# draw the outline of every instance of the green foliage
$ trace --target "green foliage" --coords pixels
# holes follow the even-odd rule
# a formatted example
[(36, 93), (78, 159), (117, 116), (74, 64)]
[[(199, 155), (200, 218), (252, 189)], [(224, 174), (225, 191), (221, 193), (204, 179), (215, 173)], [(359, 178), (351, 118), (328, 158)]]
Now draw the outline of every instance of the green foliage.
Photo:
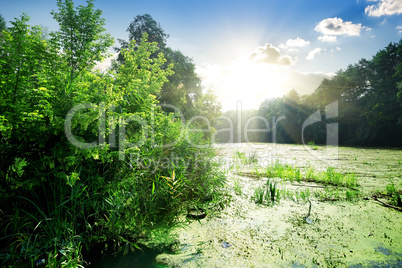
[(254, 201), (258, 204), (263, 204), (265, 200), (265, 204), (270, 205), (272, 205), (276, 203), (279, 203), (281, 195), (281, 191), (277, 187), (277, 183), (276, 181), (272, 181), (268, 179), (266, 184), (265, 187), (260, 186), (254, 189)]
[(396, 188), (394, 183), (391, 183), (386, 186), (387, 195), (390, 197), (391, 201), (391, 204), (397, 206), (402, 207), (402, 196), (400, 192), (397, 188)]
[(270, 165), (266, 167), (265, 175), (269, 178), (279, 178), (293, 182), (295, 180), (299, 182), (303, 180), (309, 182), (316, 182), (321, 183), (326, 185), (341, 186), (354, 189), (358, 186), (356, 175), (354, 173), (350, 173), (344, 174), (336, 172), (333, 167), (328, 167), (326, 172), (317, 172), (313, 169), (311, 167), (304, 171), (297, 167), (292, 166), (287, 164), (282, 164), (277, 161), (274, 165)]
[(73, 82), (83, 70), (89, 70), (95, 65), (97, 61), (101, 61), (107, 56), (106, 51), (113, 43), (113, 38), (108, 34), (102, 33), (106, 30), (103, 27), (106, 21), (101, 17), (102, 11), (94, 8), (93, 0), (88, 0), (86, 6), (81, 5), (74, 10), (74, 5), (72, 0), (58, 0), (57, 4), (59, 8), (59, 12), (52, 11), (53, 18), (59, 23), (60, 30), (52, 34), (51, 42), (58, 50), (62, 50), (64, 55), (62, 65), (65, 68), (67, 87), (70, 87)]
[(265, 190), (263, 187), (260, 186), (254, 189), (254, 199), (257, 204), (262, 204), (264, 202)]
[[(339, 123), (339, 141), (340, 145), (398, 146), (402, 144), (399, 138), (402, 133), (402, 85), (401, 81), (402, 73), (402, 39), (398, 42), (392, 43), (378, 52), (372, 59), (362, 59), (358, 63), (349, 65), (346, 69), (338, 71), (336, 75), (330, 79), (324, 79), (314, 93), (306, 96), (298, 96), (296, 92), (292, 92), (281, 98), (265, 100), (260, 106), (257, 114), (272, 122), (271, 129), (256, 141), (262, 142), (301, 143), (302, 127), (307, 118), (318, 110), (324, 111), (325, 106), (338, 101), (338, 116), (333, 119), (328, 119), (322, 116), (322, 121), (312, 124), (303, 130), (304, 140), (313, 142), (317, 144), (326, 144), (327, 130), (325, 124), (334, 123)], [(266, 128), (265, 122), (260, 119), (260, 129)], [(277, 121), (283, 115), (285, 119)], [(312, 149), (319, 149), (314, 144)]]
[(318, 150), (319, 148), (319, 147), (315, 145), (314, 141), (310, 141), (306, 144), (308, 144), (312, 150)]
[(271, 179), (267, 179), (266, 189), (265, 198), (268, 203), (274, 204), (275, 202), (279, 202), (280, 198), (280, 191), (281, 190), (277, 189), (277, 182), (275, 181), (273, 182), (269, 180)]
[(2, 15), (0, 14), (0, 35), (2, 34), (1, 32), (4, 30), (6, 30), (6, 22)]
[(234, 184), (234, 190), (237, 195), (241, 196), (243, 194), (242, 190), (242, 186), (239, 179), (235, 179)]
[[(147, 34), (149, 41), (157, 43), (157, 50), (151, 54), (151, 58), (155, 58), (161, 52), (165, 55), (166, 61), (165, 67), (170, 65), (173, 72), (168, 77), (168, 81), (162, 85), (161, 89), (156, 95), (157, 99), (161, 104), (165, 104), (162, 109), (167, 112), (181, 112), (187, 121), (196, 116), (202, 116), (211, 122), (220, 115), (221, 106), (217, 101), (215, 96), (211, 90), (204, 90), (201, 85), (201, 80), (195, 72), (196, 66), (191, 58), (188, 57), (178, 50), (174, 50), (166, 46), (168, 35), (164, 31), (159, 23), (158, 23), (148, 14), (136, 16), (127, 29), (129, 40), (130, 41), (135, 40), (137, 45), (144, 34)], [(114, 48), (119, 53), (118, 60), (115, 65), (115, 69), (120, 64), (124, 64), (125, 60), (125, 56), (120, 52), (129, 47), (129, 42), (123, 40), (119, 40), (121, 47)], [(136, 50), (136, 46), (130, 48)]]
[(240, 164), (246, 165), (253, 164), (257, 162), (258, 162), (258, 158), (256, 153), (255, 151), (247, 156), (248, 155), (244, 152), (236, 151), (234, 156), (235, 160), (240, 162)]
[(156, 97), (172, 72), (172, 66), (166, 63), (164, 55), (158, 51), (158, 44), (147, 41), (147, 35), (142, 36), (140, 43), (131, 43), (121, 51), (126, 61), (110, 73), (100, 74), (91, 70), (95, 63), (105, 57), (112, 40), (104, 31), (101, 11), (95, 10), (91, 0), (86, 6), (74, 7), (72, 1), (58, 1), (59, 12), (51, 12), (60, 25), (60, 31), (50, 33), (50, 40), (44, 39), (41, 27), (30, 26), (26, 14), (16, 19), (0, 38), (0, 152), (0, 205), (2, 209), (0, 232), (0, 262), (2, 266), (18, 264), (32, 266), (36, 261), (45, 259), (48, 266), (63, 266), (76, 267), (84, 264), (82, 249), (88, 250), (95, 244), (104, 244), (134, 250), (138, 248), (136, 240), (154, 225), (162, 222), (171, 225), (177, 222), (179, 213), (187, 203), (218, 202), (224, 178), (212, 161), (214, 152), (201, 132), (189, 132), (178, 114), (167, 114), (159, 107)]

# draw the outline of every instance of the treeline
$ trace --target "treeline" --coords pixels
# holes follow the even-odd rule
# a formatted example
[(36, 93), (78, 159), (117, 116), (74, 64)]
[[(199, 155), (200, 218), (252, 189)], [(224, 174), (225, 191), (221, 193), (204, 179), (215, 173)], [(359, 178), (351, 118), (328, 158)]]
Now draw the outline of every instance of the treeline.
[[(139, 250), (138, 239), (146, 238), (146, 231), (159, 224), (174, 224), (184, 205), (210, 201), (218, 197), (224, 179), (211, 162), (213, 152), (202, 133), (188, 131), (182, 119), (202, 110), (208, 116), (207, 107), (218, 107), (211, 94), (203, 92), (195, 75), (193, 62), (181, 53), (167, 48), (139, 25), (129, 25), (136, 35), (120, 48), (120, 60), (115, 62), (112, 69), (102, 73), (93, 70), (96, 63), (106, 58), (109, 47), (113, 45), (113, 38), (105, 32), (102, 11), (95, 8), (91, 0), (84, 6), (75, 7), (71, 0), (58, 0), (58, 10), (51, 13), (60, 26), (58, 31), (44, 34), (41, 27), (29, 25), (29, 17), (25, 14), (5, 28), (0, 18), (0, 25), (4, 28), (0, 34), (0, 267), (33, 267), (44, 263), (49, 267), (76, 267), (86, 265), (84, 253), (96, 246), (98, 251), (109, 249)], [(177, 106), (183, 112), (169, 113), (163, 109)], [(172, 106), (159, 106), (163, 103)]]
[[(281, 98), (265, 100), (257, 111), (247, 113), (255, 117), (249, 124), (249, 129), (260, 129), (270, 130), (266, 132), (255, 132), (249, 136), (249, 141), (289, 143), (302, 143), (313, 142), (317, 144), (326, 144), (327, 138), (333, 135), (338, 135), (339, 145), (370, 146), (402, 146), (402, 40), (396, 43), (391, 43), (385, 48), (381, 50), (370, 60), (364, 59), (355, 64), (348, 66), (346, 70), (340, 70), (332, 79), (324, 79), (314, 93), (302, 97), (294, 90), (290, 91), (287, 95)], [(236, 110), (224, 114), (230, 117), (234, 125), (234, 135), (238, 137), (241, 130), (240, 139), (243, 142), (247, 141), (244, 135), (245, 124), (250, 115), (242, 119), (240, 125)], [(217, 141), (228, 142), (230, 138), (229, 132), (223, 131), (217, 134)], [(219, 131), (228, 127), (227, 120), (222, 120), (215, 126)], [(237, 137), (234, 142), (238, 141)]]

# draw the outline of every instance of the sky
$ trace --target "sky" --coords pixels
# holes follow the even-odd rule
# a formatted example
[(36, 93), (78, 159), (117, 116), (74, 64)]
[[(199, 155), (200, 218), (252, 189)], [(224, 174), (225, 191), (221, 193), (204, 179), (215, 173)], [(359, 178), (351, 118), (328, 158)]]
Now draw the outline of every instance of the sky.
[[(136, 15), (150, 14), (169, 36), (167, 45), (193, 59), (197, 73), (202, 78), (204, 89), (213, 89), (224, 110), (235, 110), (240, 100), (244, 109), (257, 109), (264, 99), (280, 97), (293, 89), (303, 95), (312, 93), (324, 78), (331, 78), (338, 70), (346, 69), (348, 65), (356, 63), (362, 58), (369, 59), (392, 42), (398, 42), (402, 37), (402, 0), (249, 0), (245, 1), (233, 0), (180, 0), (149, 0), (145, 1), (131, 0), (98, 0), (94, 2), (96, 8), (101, 9), (106, 20), (105, 29), (115, 38), (128, 39), (127, 27)], [(57, 10), (56, 0), (0, 0), (0, 12), (7, 22), (13, 20), (24, 12), (32, 18), (29, 24), (47, 26), (49, 31), (57, 30), (58, 26), (49, 13), (53, 10)], [(86, 4), (81, 0), (74, 0), (75, 5)], [(110, 61), (105, 61), (100, 67), (105, 68)]]

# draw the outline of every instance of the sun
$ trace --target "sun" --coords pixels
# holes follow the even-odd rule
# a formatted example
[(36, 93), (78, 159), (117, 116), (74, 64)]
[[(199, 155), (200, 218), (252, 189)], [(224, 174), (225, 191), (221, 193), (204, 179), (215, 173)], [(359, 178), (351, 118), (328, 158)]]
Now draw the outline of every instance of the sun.
[(281, 96), (285, 94), (286, 88), (283, 86), (285, 71), (275, 66), (247, 61), (247, 60), (234, 62), (234, 63), (231, 67), (227, 79), (227, 88), (231, 95), (231, 98), (236, 97), (238, 100), (243, 102), (246, 107), (257, 109), (262, 101), (268, 98), (273, 98)]
[(198, 73), (203, 80), (204, 85), (214, 90), (225, 111), (237, 109), (238, 102), (242, 102), (242, 109), (258, 109), (260, 105), (264, 100), (283, 96), (289, 90), (288, 85), (288, 69), (276, 65), (272, 65), (250, 61), (248, 56), (238, 58), (232, 62), (226, 65), (208, 65), (204, 68), (198, 69)]

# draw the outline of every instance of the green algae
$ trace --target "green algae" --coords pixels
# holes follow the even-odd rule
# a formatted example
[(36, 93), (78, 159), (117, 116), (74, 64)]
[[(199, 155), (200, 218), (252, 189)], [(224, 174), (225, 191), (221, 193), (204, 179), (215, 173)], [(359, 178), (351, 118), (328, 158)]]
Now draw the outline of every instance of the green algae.
[[(402, 265), (402, 213), (390, 208), (384, 207), (370, 198), (372, 194), (386, 191), (386, 187), (391, 181), (397, 189), (402, 189), (402, 151), (391, 149), (374, 149), (341, 147), (328, 152), (321, 148), (315, 150), (299, 145), (242, 144), (235, 148), (228, 146), (218, 146), (219, 157), (232, 161), (235, 153), (247, 159), (248, 155), (257, 156), (258, 161), (238, 163), (225, 163), (228, 174), (228, 193), (231, 197), (231, 202), (221, 211), (200, 221), (194, 221), (183, 228), (176, 228), (170, 231), (177, 239), (175, 253), (163, 253), (156, 256), (157, 261), (172, 267), (298, 267), (397, 267)], [(334, 198), (335, 202), (320, 198), (320, 193), (327, 191), (329, 196), (346, 194), (346, 190), (341, 187), (331, 188), (321, 187), (320, 183), (279, 181), (278, 187), (293, 197), (298, 193), (299, 198), (282, 198), (280, 202), (271, 207), (257, 204), (253, 201), (254, 189), (264, 186), (267, 180), (260, 176), (237, 175), (263, 168), (278, 161), (307, 170), (311, 168), (324, 173), (329, 167), (342, 174), (355, 173), (359, 184), (358, 190), (353, 198)], [(310, 206), (307, 200), (311, 200), (310, 224), (305, 221)], [(309, 188), (309, 197), (301, 198), (301, 192), (306, 193)], [(241, 187), (241, 194), (237, 194), (235, 189)]]

